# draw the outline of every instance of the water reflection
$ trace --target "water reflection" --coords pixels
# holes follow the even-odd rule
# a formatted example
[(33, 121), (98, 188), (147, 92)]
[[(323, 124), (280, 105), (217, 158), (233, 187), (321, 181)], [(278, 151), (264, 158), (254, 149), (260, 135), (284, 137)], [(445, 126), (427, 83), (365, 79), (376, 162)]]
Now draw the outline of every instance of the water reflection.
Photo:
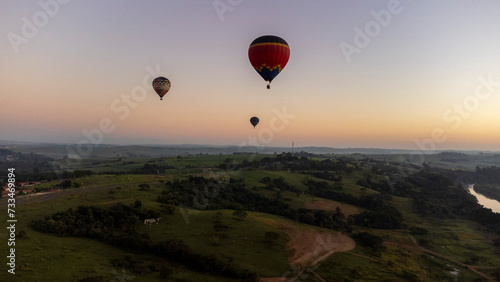
[(470, 185), (469, 188), (469, 192), (477, 198), (479, 203), (480, 204), (487, 208), (490, 208), (493, 212), (500, 213), (500, 202), (497, 201), (486, 197), (484, 195), (477, 193), (474, 189), (474, 185)]

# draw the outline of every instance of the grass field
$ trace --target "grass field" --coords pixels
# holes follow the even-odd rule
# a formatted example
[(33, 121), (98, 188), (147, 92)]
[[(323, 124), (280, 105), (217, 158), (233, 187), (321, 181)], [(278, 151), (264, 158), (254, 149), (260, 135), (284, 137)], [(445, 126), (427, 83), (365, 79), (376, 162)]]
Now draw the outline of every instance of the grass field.
[[(113, 195), (107, 192), (117, 190), (112, 188), (106, 190), (75, 195), (53, 199), (46, 201), (40, 201), (24, 204), (17, 207), (16, 212), (17, 217), (16, 230), (25, 230), (27, 237), (16, 240), (17, 267), (16, 276), (17, 281), (36, 281), (40, 277), (44, 277), (44, 281), (73, 281), (90, 276), (101, 276), (107, 279), (117, 279), (121, 277), (134, 276), (133, 274), (123, 274), (121, 269), (117, 269), (110, 264), (110, 260), (122, 257), (126, 255), (134, 256), (138, 255), (92, 240), (70, 237), (60, 237), (35, 231), (29, 228), (29, 223), (35, 218), (81, 205), (108, 205), (118, 200), (126, 204), (132, 203), (138, 198), (146, 204), (154, 199), (135, 188), (124, 188)], [(178, 269), (176, 275), (198, 279), (206, 276), (184, 269)], [(158, 274), (151, 273), (141, 278), (153, 281)], [(6, 272), (1, 272), (0, 277), (1, 282), (10, 277)], [(167, 263), (154, 257), (153, 263)], [(6, 244), (2, 243), (1, 252), (6, 253)], [(217, 278), (211, 281), (222, 281)]]
[[(274, 215), (250, 212), (243, 219), (234, 215), (232, 210), (193, 210), (177, 207), (174, 214), (167, 214), (163, 204), (156, 202), (157, 197), (165, 187), (164, 183), (174, 179), (182, 179), (191, 173), (209, 178), (226, 179), (230, 177), (243, 179), (248, 188), (267, 197), (274, 197), (277, 191), (265, 190), (260, 180), (265, 177), (275, 178), (282, 177), (289, 183), (304, 192), (308, 189), (303, 183), (307, 177), (317, 181), (325, 181), (309, 175), (284, 171), (270, 171), (256, 168), (228, 171), (218, 169), (218, 165), (230, 159), (236, 164), (266, 155), (237, 154), (233, 155), (201, 155), (177, 157), (145, 158), (134, 159), (132, 164), (126, 164), (127, 159), (109, 158), (87, 159), (78, 164), (78, 169), (91, 169), (96, 172), (103, 171), (125, 172), (148, 163), (162, 165), (171, 165), (177, 168), (158, 175), (125, 174), (121, 175), (95, 175), (70, 179), (82, 186), (58, 193), (31, 196), (16, 206), (16, 231), (26, 230), (26, 237), (16, 239), (16, 281), (76, 281), (87, 277), (101, 277), (107, 281), (160, 281), (158, 270), (140, 274), (113, 266), (111, 260), (130, 256), (140, 260), (151, 269), (158, 269), (159, 265), (167, 265), (173, 269), (171, 279), (181, 281), (230, 281), (225, 278), (202, 274), (151, 255), (133, 253), (92, 240), (72, 237), (59, 237), (35, 231), (28, 226), (33, 219), (81, 205), (95, 205), (101, 207), (108, 207), (119, 202), (128, 205), (140, 200), (144, 208), (158, 210), (161, 214), (160, 223), (151, 225), (137, 224), (138, 233), (148, 233), (154, 242), (169, 239), (181, 239), (195, 251), (202, 254), (214, 254), (239, 266), (257, 271), (262, 277), (279, 277), (291, 269), (287, 262), (293, 252), (287, 245), (289, 237), (283, 228), (265, 222), (284, 222), (288, 220)], [(303, 273), (304, 281), (320, 281), (315, 274), (327, 281), (348, 280), (364, 281), (369, 280), (449, 280), (469, 281), (482, 277), (461, 264), (493, 268), (500, 265), (500, 257), (481, 228), (469, 221), (458, 219), (443, 219), (423, 218), (412, 211), (412, 199), (392, 196), (392, 203), (402, 214), (407, 227), (416, 226), (428, 230), (429, 235), (413, 235), (407, 229), (393, 230), (372, 229), (356, 227), (355, 232), (366, 231), (380, 236), (387, 242), (385, 251), (378, 253), (366, 247), (358, 246), (349, 252), (335, 253), (312, 268)], [(281, 197), (288, 198), (287, 203), (294, 209), (306, 207), (327, 210), (338, 203), (304, 194), (283, 192)], [(363, 171), (355, 171), (351, 174), (342, 174), (342, 192), (358, 196), (380, 193), (357, 185), (357, 181), (363, 178)], [(0, 255), (8, 254), (6, 229), (0, 232)], [(45, 188), (54, 187), (62, 181), (58, 180), (39, 184)], [(266, 240), (266, 232), (273, 232), (279, 235), (277, 239), (272, 241)], [(0, 275), (0, 281), (12, 281), (12, 276), (4, 271)], [(355, 206), (348, 206), (351, 214), (364, 210)], [(226, 225), (226, 230), (215, 230), (215, 223)], [(148, 184), (150, 189), (146, 191), (139, 190), (139, 184)], [(383, 176), (374, 176), (375, 181), (383, 181)], [(1, 206), (0, 213), (6, 215), (6, 207)], [(63, 194), (68, 191), (74, 194)]]
[[(25, 230), (28, 238), (18, 239), (16, 246), (18, 270), (17, 277), (30, 281), (42, 274), (50, 281), (70, 281), (75, 278), (83, 278), (90, 275), (100, 275), (113, 279), (109, 259), (132, 255), (119, 249), (88, 239), (68, 237), (59, 237), (38, 232), (30, 229), (28, 225), (33, 219), (81, 205), (109, 206), (118, 202), (125, 204), (132, 204), (139, 199), (145, 208), (161, 210), (161, 205), (155, 199), (163, 187), (154, 184), (159, 179), (154, 176), (124, 176), (113, 177), (115, 182), (104, 176), (93, 176), (80, 179), (82, 182), (108, 186), (114, 182), (120, 190), (112, 187), (95, 192), (89, 192), (43, 201), (41, 196), (36, 196), (41, 200), (19, 205), (16, 210), (17, 223), (16, 230)], [(251, 213), (245, 218), (241, 220), (232, 215), (232, 211), (221, 211), (223, 222), (231, 228), (225, 233), (226, 237), (217, 240), (213, 220), (216, 211), (197, 211), (189, 216), (190, 224), (186, 223), (178, 208), (174, 215), (162, 214), (162, 219), (159, 225), (139, 225), (136, 229), (140, 232), (147, 232), (155, 241), (170, 238), (181, 239), (198, 252), (207, 254), (214, 253), (227, 258), (232, 257), (237, 264), (251, 267), (263, 275), (278, 276), (286, 269), (289, 252), (284, 246), (286, 242), (286, 235), (275, 228), (255, 220), (256, 215)], [(271, 246), (264, 242), (264, 236), (269, 230), (280, 234), (280, 238)], [(140, 191), (136, 184), (145, 182), (151, 184), (151, 191)], [(184, 270), (178, 275), (188, 277), (204, 277), (190, 271)], [(6, 253), (6, 244), (2, 244), (1, 252)], [(1, 277), (5, 277), (5, 272), (0, 274), (0, 280), (4, 281)], [(50, 273), (57, 273), (62, 276), (51, 276)], [(149, 278), (155, 278), (153, 272)], [(66, 267), (68, 262), (72, 267)]]
[[(173, 215), (162, 214), (160, 224), (141, 225), (137, 231), (149, 233), (154, 242), (169, 239), (181, 239), (198, 252), (204, 254), (215, 254), (222, 257), (231, 258), (238, 264), (257, 271), (264, 277), (272, 277), (279, 276), (286, 270), (289, 253), (285, 247), (287, 236), (281, 231), (258, 220), (262, 215), (250, 212), (247, 217), (242, 218), (232, 215), (233, 211), (229, 210), (209, 211), (195, 211), (191, 213), (187, 222), (178, 209)], [(265, 241), (265, 232), (277, 232), (280, 238), (271, 244)], [(214, 227), (216, 221), (229, 227), (227, 231), (215, 232)]]

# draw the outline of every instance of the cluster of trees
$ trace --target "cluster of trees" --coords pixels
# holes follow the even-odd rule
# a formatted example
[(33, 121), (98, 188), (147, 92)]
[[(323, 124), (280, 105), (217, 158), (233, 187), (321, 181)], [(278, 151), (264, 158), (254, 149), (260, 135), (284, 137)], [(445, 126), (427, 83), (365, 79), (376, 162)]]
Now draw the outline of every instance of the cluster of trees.
[(383, 229), (399, 229), (407, 227), (403, 222), (403, 218), (399, 211), (393, 207), (388, 205), (384, 205), (382, 209), (378, 210), (370, 211), (363, 211), (362, 213), (351, 216), (354, 220), (354, 224), (361, 226), (372, 228)]
[(350, 194), (335, 191), (335, 186), (323, 181), (318, 182), (311, 179), (307, 179), (303, 182), (308, 188), (308, 193), (315, 196), (333, 200), (344, 203), (350, 204), (369, 209), (369, 211), (365, 211), (359, 214), (352, 215), (350, 221), (351, 222), (357, 225), (373, 228), (386, 229), (397, 229), (405, 227), (403, 223), (403, 218), (400, 212), (395, 207), (390, 204), (391, 197), (386, 194), (372, 195), (360, 197), (356, 197)]
[(219, 181), (196, 176), (190, 176), (186, 179), (182, 180), (176, 179), (173, 181), (169, 181), (164, 184), (167, 189), (163, 190), (157, 198), (157, 202), (175, 206), (184, 205), (199, 209), (205, 207), (207, 200), (218, 195), (220, 185)]
[(429, 216), (443, 218), (453, 218), (457, 216), (465, 216), (470, 214), (471, 210), (479, 207), (476, 198), (468, 193), (463, 187), (455, 185), (451, 179), (440, 174), (421, 170), (420, 172), (412, 174), (404, 179), (409, 189), (408, 194), (413, 200), (413, 207), (415, 211), (423, 216)]
[(383, 245), (383, 241), (382, 237), (376, 235), (371, 233), (365, 232), (360, 232), (352, 234), (352, 238), (356, 240), (357, 243), (361, 245), (372, 249), (376, 251), (382, 250), (386, 248)]
[(393, 185), (392, 194), (413, 198), (413, 209), (422, 216), (444, 218), (454, 218), (459, 217), (469, 219), (481, 224), (500, 235), (500, 214), (496, 213), (479, 205), (476, 198), (460, 185), (456, 185), (449, 177), (440, 173), (436, 173), (436, 168), (425, 168), (401, 179)]
[(99, 240), (109, 244), (132, 249), (146, 249), (150, 247), (150, 240), (148, 234), (140, 234), (136, 232), (134, 226), (146, 218), (155, 218), (159, 217), (159, 213), (155, 211), (140, 208), (141, 205), (136, 204), (128, 206), (121, 204), (117, 204), (107, 209), (94, 206), (79, 206), (75, 211), (71, 208), (63, 212), (59, 212), (33, 221), (31, 227), (41, 232), (51, 233), (60, 236), (73, 236), (91, 238)]
[(279, 163), (283, 165), (285, 170), (296, 171), (331, 171), (339, 173), (341, 172), (346, 173), (352, 173), (354, 164), (350, 164), (343, 159), (336, 160), (328, 159), (320, 160), (316, 160), (305, 157), (297, 157), (290, 153), (284, 153), (276, 155), (273, 159), (268, 157), (261, 160), (261, 165), (265, 167), (275, 163)]
[(78, 188), (82, 185), (80, 183), (76, 182), (72, 182), (72, 181), (68, 179), (63, 181), (58, 186), (63, 189), (68, 189), (72, 187), (77, 188)]
[(481, 183), (500, 183), (500, 168), (499, 168), (495, 166), (490, 166), (492, 167), (486, 167), (482, 168), (480, 167), (476, 167), (476, 173), (475, 177), (476, 182)]
[(309, 159), (303, 155), (288, 153), (282, 153), (272, 157), (265, 157), (259, 160), (245, 160), (241, 163), (237, 163), (233, 159), (228, 158), (218, 166), (220, 169), (231, 170), (237, 170), (245, 168), (262, 168), (266, 170), (283, 170), (298, 171), (302, 172), (307, 171), (330, 171), (347, 173), (351, 173), (357, 166), (343, 158), (336, 160), (329, 159), (319, 160)]
[(340, 182), (342, 181), (342, 177), (341, 175), (337, 175), (334, 173), (326, 170), (324, 171), (317, 171), (303, 172), (303, 173), (311, 175), (317, 178), (318, 178), (331, 181)]
[(4, 170), (5, 169), (15, 166), (18, 170), (23, 170), (27, 169), (32, 170), (33, 167), (37, 167), (41, 170), (46, 167), (50, 167), (49, 161), (53, 161), (53, 159), (40, 154), (31, 153), (27, 154), (19, 152), (15, 152), (7, 149), (0, 149), (0, 169)]
[[(14, 152), (7, 149), (0, 149), (0, 171), (7, 171), (8, 168), (14, 168), (16, 169), (15, 173), (17, 181), (25, 181), (29, 178), (30, 181), (50, 180), (56, 179), (51, 162), (55, 159), (39, 154), (31, 153), (27, 154), (19, 152)], [(7, 183), (7, 174), (0, 175), (0, 182)]]
[(321, 210), (301, 209), (297, 209), (298, 221), (309, 224), (331, 229), (344, 231), (349, 232), (351, 231), (351, 227), (348, 223), (345, 216), (342, 212), (340, 208), (337, 207), (335, 212)]
[(231, 178), (228, 182), (219, 182), (213, 179), (192, 176), (185, 180), (177, 180), (166, 183), (166, 189), (158, 196), (157, 201), (163, 203), (177, 206), (182, 205), (197, 209), (208, 209), (212, 210), (223, 209), (229, 209), (243, 211), (256, 211), (279, 215), (289, 218), (293, 220), (337, 230), (345, 230), (349, 229), (346, 218), (340, 209), (335, 212), (323, 211), (315, 211), (307, 209), (295, 209), (291, 208), (284, 198), (280, 197), (282, 189), (295, 191), (290, 184), (280, 178), (272, 179), (264, 178), (263, 181), (274, 188), (280, 189), (274, 198), (268, 198), (256, 192), (251, 191), (245, 184), (243, 180)]
[[(378, 195), (366, 196), (359, 198), (346, 193), (336, 192), (340, 189), (323, 181), (319, 182), (308, 179), (304, 182), (308, 189), (308, 194), (362, 207), (370, 210), (347, 218), (338, 208), (335, 212), (305, 209), (294, 209), (290, 207), (286, 200), (278, 196), (274, 198), (268, 198), (247, 188), (243, 180), (230, 178), (229, 182), (221, 183), (215, 180), (192, 176), (188, 179), (171, 181), (166, 183), (167, 188), (157, 198), (158, 202), (176, 206), (183, 205), (198, 209), (226, 209), (256, 211), (280, 215), (301, 222), (337, 230), (351, 230), (350, 224), (383, 229), (396, 229), (404, 227), (403, 218), (397, 209), (390, 204), (390, 195)], [(271, 187), (286, 190), (290, 190), (292, 186), (281, 178), (270, 179), (265, 177), (260, 181)], [(214, 190), (209, 193), (209, 189)]]
[(75, 170), (72, 172), (66, 171), (61, 174), (62, 178), (77, 178), (94, 175), (95, 174), (93, 171), (89, 170)]
[(452, 170), (432, 167), (424, 163), (422, 168), (416, 172), (402, 176), (394, 174), (392, 170), (383, 172), (389, 177), (388, 181), (375, 182), (368, 177), (357, 183), (364, 186), (381, 192), (404, 197), (410, 197), (413, 201), (413, 209), (422, 216), (444, 218), (454, 218), (459, 217), (472, 220), (487, 227), (494, 232), (500, 234), (500, 214), (494, 213), (478, 204), (477, 199), (464, 188), (461, 183), (476, 183), (475, 187), (496, 192), (499, 189), (493, 185), (489, 186), (482, 183), (500, 183), (500, 169), (493, 166), (484, 168), (477, 167), (475, 172), (473, 171)]
[(174, 166), (166, 165), (162, 165), (146, 163), (140, 168), (134, 170), (130, 172), (134, 174), (151, 174), (166, 173), (164, 172), (168, 169), (176, 169), (176, 167)]
[(460, 184), (464, 185), (469, 184), (500, 184), (500, 168), (495, 166), (486, 167), (482, 167), (476, 166), (475, 171), (471, 171), (458, 169), (454, 169), (454, 170), (435, 167), (431, 167), (424, 164), (427, 172), (433, 172), (445, 176), (450, 179), (456, 184)]
[(474, 190), (479, 193), (489, 198), (494, 199), (495, 199), (500, 202), (500, 182), (496, 184), (483, 184), (479, 183), (474, 185)]
[(379, 192), (384, 193), (389, 193), (391, 192), (391, 188), (388, 182), (386, 181), (378, 182), (371, 180), (373, 179), (371, 174), (369, 173), (363, 173), (363, 178), (358, 180), (357, 183), (359, 185)]
[[(204, 255), (195, 253), (181, 240), (168, 240), (154, 243), (148, 234), (139, 234), (134, 227), (146, 218), (154, 218), (159, 217), (159, 213), (153, 210), (143, 209), (139, 200), (129, 206), (118, 204), (106, 209), (94, 206), (79, 206), (76, 210), (70, 209), (40, 218), (31, 222), (31, 227), (41, 232), (51, 233), (60, 236), (74, 236), (95, 239), (111, 245), (143, 253), (151, 253), (177, 264), (181, 264), (191, 269), (199, 272), (220, 275), (235, 279), (251, 281), (256, 281), (258, 275), (254, 272), (234, 265), (228, 259), (224, 260), (214, 255)], [(123, 264), (136, 269), (140, 273), (144, 267), (135, 261), (119, 260), (112, 263)]]
[(67, 189), (72, 188), (78, 188), (82, 185), (78, 182), (75, 182), (68, 179), (65, 180), (64, 180), (59, 184), (55, 185), (51, 187), (46, 187), (44, 188), (40, 187), (36, 187), (32, 190), (36, 193), (48, 191), (55, 188)]
[(300, 194), (302, 191), (296, 187), (287, 182), (284, 177), (281, 176), (276, 178), (265, 177), (260, 180), (260, 183), (265, 184), (265, 185), (264, 189), (268, 190), (272, 190), (277, 189), (284, 192), (285, 191), (289, 191), (291, 192)]

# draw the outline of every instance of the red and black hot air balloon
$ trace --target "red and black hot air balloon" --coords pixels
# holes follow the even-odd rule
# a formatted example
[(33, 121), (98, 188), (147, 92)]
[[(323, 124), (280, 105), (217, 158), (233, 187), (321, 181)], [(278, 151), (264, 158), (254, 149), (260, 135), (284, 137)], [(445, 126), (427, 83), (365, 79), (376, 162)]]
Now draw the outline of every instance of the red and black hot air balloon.
[(268, 83), (267, 87), (269, 90), (271, 81), (283, 70), (289, 60), (290, 52), (289, 46), (285, 40), (277, 36), (271, 35), (265, 35), (256, 39), (250, 44), (248, 52), (250, 62), (254, 68), (261, 76), (264, 80), (269, 82)]

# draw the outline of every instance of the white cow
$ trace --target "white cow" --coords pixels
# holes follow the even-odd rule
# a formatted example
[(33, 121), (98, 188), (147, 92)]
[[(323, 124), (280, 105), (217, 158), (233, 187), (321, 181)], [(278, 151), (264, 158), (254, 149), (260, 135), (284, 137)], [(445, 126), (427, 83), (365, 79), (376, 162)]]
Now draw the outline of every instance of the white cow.
[(156, 218), (155, 220), (155, 218), (147, 219), (144, 220), (144, 224), (152, 225), (150, 224), (154, 223), (158, 224), (159, 220), (160, 222), (161, 216), (160, 218)]

